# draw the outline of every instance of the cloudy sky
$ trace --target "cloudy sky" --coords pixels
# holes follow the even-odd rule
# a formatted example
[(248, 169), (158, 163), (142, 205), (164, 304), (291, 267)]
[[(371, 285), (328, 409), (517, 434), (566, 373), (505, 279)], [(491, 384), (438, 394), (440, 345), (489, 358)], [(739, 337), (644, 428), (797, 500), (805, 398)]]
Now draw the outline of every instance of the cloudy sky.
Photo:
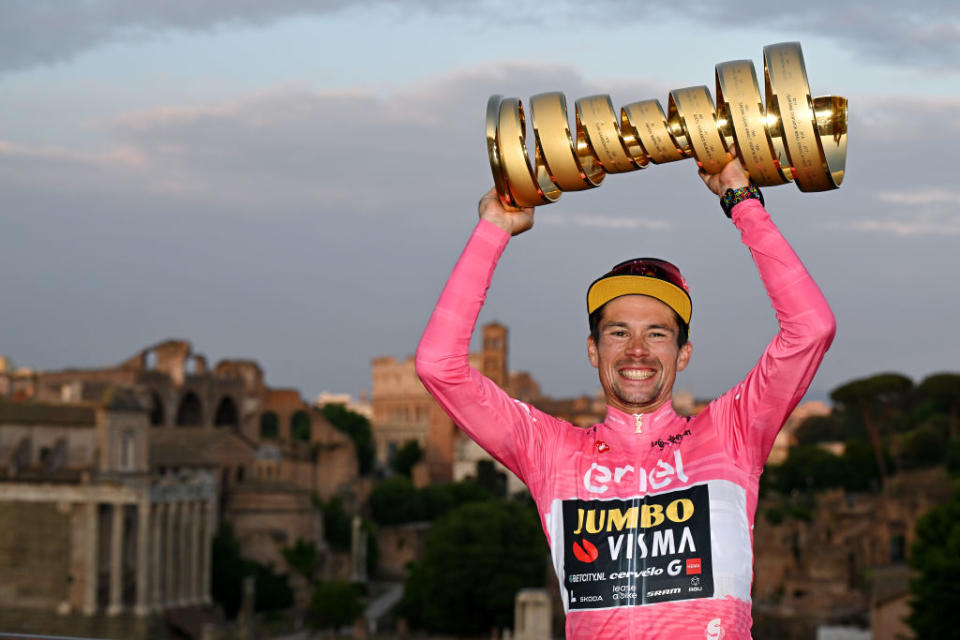
[[(110, 365), (165, 337), (187, 338), (212, 361), (231, 356), (258, 359), (273, 386), (297, 386), (307, 398), (322, 390), (357, 393), (370, 387), (370, 358), (411, 355), (437, 295), (476, 218), (476, 201), (491, 183), (483, 136), (483, 112), (490, 93), (521, 97), (556, 89), (572, 100), (596, 93), (610, 94), (616, 106), (653, 97), (665, 104), (670, 89), (712, 83), (715, 63), (747, 57), (761, 70), (764, 44), (801, 41), (813, 95), (844, 95), (851, 105), (846, 180), (836, 192), (806, 194), (789, 185), (766, 189), (768, 209), (821, 285), (839, 320), (838, 337), (812, 387), (818, 395), (853, 377), (894, 369), (919, 379), (932, 372), (959, 369), (960, 188), (955, 157), (960, 142), (960, 7), (954, 0), (763, 3), (616, 1), (538, 3), (494, 0), (330, 0), (4, 1), (0, 7), (0, 348), (19, 365), (48, 369)], [(593, 278), (628, 256), (660, 255), (680, 265), (692, 287), (694, 356), (678, 385), (705, 397), (723, 392), (750, 368), (777, 327), (748, 255), (690, 160), (609, 178), (597, 191), (564, 194), (560, 202), (538, 210), (535, 229), (511, 242), (495, 278), (481, 321), (499, 320), (511, 328), (510, 368), (531, 371), (549, 395), (592, 393), (598, 385), (585, 357), (584, 289)]]

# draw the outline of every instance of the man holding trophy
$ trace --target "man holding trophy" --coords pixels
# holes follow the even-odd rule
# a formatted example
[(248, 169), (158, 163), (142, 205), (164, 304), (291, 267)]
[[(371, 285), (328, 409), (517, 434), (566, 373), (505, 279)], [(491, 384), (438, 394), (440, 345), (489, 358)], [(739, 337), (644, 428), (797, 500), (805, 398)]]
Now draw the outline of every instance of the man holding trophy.
[(670, 403), (676, 374), (688, 366), (693, 348), (687, 339), (692, 307), (687, 284), (676, 267), (662, 259), (640, 258), (621, 263), (589, 285), (587, 296), (589, 327), (587, 358), (597, 369), (608, 407), (604, 421), (584, 430), (513, 399), (469, 365), (469, 342), (497, 261), (511, 237), (533, 227), (533, 207), (506, 207), (493, 189), (480, 200), (478, 222), (439, 299), (416, 353), (417, 372), (428, 390), (453, 419), (476, 442), (525, 482), (535, 500), (559, 581), (566, 614), (566, 637), (588, 639), (654, 638), (731, 640), (750, 637), (753, 527), (760, 475), (777, 433), (807, 389), (835, 333), (835, 319), (815, 282), (772, 222), (738, 156), (715, 172), (700, 171), (701, 180), (718, 196), (754, 260), (779, 322), (779, 331), (747, 376), (694, 417), (679, 416)]

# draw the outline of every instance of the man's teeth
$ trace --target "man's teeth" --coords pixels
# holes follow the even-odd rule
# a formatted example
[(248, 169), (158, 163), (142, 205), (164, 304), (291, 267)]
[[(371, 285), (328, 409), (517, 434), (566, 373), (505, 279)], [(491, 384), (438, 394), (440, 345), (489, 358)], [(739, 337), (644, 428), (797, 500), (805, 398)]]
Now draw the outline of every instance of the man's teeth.
[(653, 376), (654, 372), (650, 370), (636, 370), (626, 369), (620, 371), (620, 374), (627, 379), (636, 380), (644, 380)]

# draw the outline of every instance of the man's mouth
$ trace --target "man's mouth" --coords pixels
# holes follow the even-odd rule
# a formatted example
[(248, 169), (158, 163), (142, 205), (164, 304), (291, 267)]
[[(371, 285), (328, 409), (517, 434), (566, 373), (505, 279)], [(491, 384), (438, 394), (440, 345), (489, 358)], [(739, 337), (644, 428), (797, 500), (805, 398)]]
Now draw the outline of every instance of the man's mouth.
[(656, 373), (650, 369), (620, 369), (619, 373), (621, 376), (630, 380), (637, 380), (637, 381), (649, 379)]

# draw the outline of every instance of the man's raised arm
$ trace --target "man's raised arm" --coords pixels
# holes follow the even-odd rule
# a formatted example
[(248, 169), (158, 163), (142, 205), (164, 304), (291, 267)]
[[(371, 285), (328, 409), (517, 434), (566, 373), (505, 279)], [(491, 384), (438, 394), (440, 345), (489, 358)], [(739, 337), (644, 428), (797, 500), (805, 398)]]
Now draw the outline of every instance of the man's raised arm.
[(494, 383), (469, 366), (469, 348), (471, 337), (497, 262), (511, 237), (530, 229), (533, 224), (533, 209), (507, 210), (500, 203), (492, 188), (479, 202), (479, 220), (439, 298), (416, 352), (416, 370), (425, 387), (462, 430), (524, 481), (525, 465), (522, 453), (540, 450), (540, 429), (533, 426), (536, 410), (516, 403)]
[[(731, 207), (731, 218), (741, 233), (742, 242), (748, 247), (777, 316), (779, 332), (766, 348), (758, 363), (742, 382), (732, 389), (718, 408), (730, 413), (718, 421), (737, 459), (746, 456), (755, 472), (761, 470), (778, 432), (808, 388), (835, 334), (835, 319), (822, 293), (798, 257), (771, 220), (761, 201), (749, 196)], [(750, 183), (739, 160), (735, 158), (718, 174), (710, 175), (701, 171), (701, 176), (712, 191), (721, 196), (729, 189), (741, 189)]]

